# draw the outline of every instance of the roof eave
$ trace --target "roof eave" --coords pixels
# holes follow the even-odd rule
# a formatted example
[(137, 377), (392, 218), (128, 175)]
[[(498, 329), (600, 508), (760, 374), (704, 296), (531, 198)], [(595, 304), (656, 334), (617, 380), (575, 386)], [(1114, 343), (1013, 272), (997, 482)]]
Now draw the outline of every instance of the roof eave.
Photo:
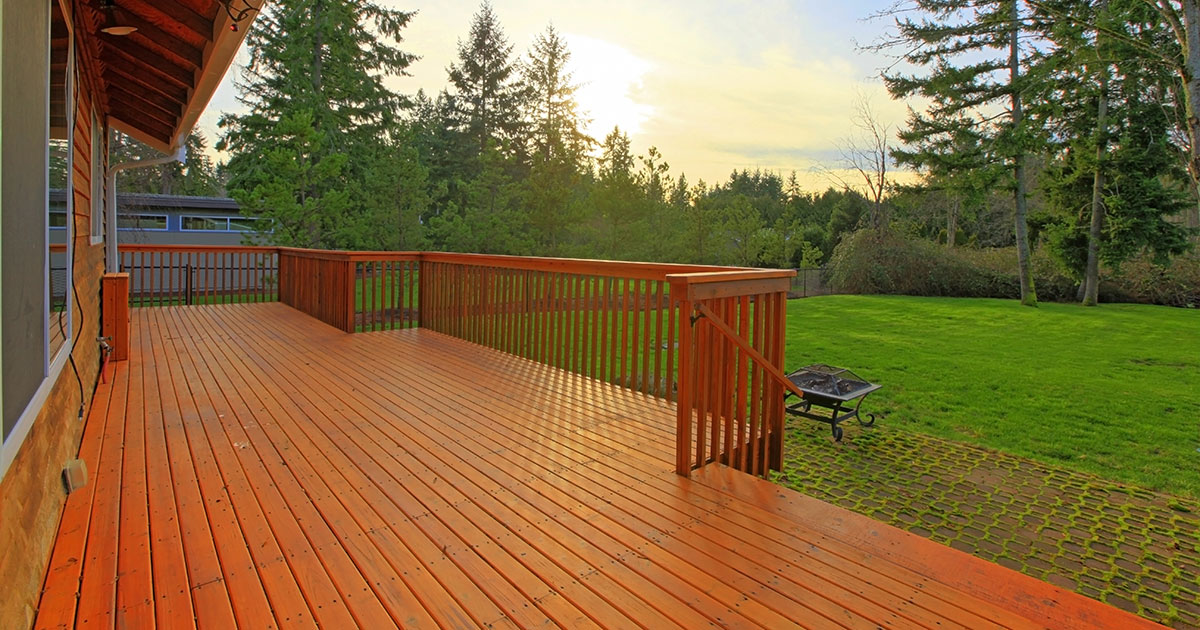
[[(231, 29), (232, 19), (223, 11), (219, 11), (213, 25), (213, 36), (204, 53), (202, 66), (182, 116), (169, 145), (160, 142), (148, 142), (137, 134), (129, 133), (134, 137), (165, 153), (172, 153), (185, 143), (188, 136), (198, 121), (234, 60), (245, 38), (267, 0), (242, 0), (254, 8), (247, 19), (237, 23), (237, 31)], [(129, 134), (122, 121), (114, 120), (115, 126)]]

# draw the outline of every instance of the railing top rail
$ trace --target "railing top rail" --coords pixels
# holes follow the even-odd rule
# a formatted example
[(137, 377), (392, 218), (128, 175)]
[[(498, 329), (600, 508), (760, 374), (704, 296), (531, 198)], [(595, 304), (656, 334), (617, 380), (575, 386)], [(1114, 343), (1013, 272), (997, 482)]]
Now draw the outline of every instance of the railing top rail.
[(669, 275), (708, 272), (750, 271), (746, 268), (699, 265), (561, 258), (437, 252), (423, 252), (420, 257), (424, 261), (561, 273), (603, 276), (616, 276), (644, 280), (664, 280)]
[(117, 248), (121, 252), (223, 252), (231, 253), (240, 252), (272, 253), (277, 252), (279, 248), (267, 246), (208, 245), (147, 244), (120, 243)]
[(668, 280), (676, 281), (686, 284), (698, 284), (747, 280), (761, 280), (783, 278), (791, 278), (796, 276), (796, 271), (787, 269), (747, 269), (740, 268), (736, 269), (710, 272), (675, 273), (667, 276)]
[(355, 261), (370, 261), (391, 260), (404, 261), (420, 259), (423, 253), (418, 251), (368, 251), (330, 250), (284, 247), (278, 247), (280, 254), (286, 254), (298, 257), (328, 260)]
[(787, 291), (795, 274), (794, 270), (762, 269), (742, 269), (717, 272), (674, 274), (667, 276), (672, 288), (672, 299), (690, 301), (717, 298), (754, 295)]
[(641, 280), (669, 280), (682, 282), (688, 285), (746, 280), (766, 280), (796, 276), (795, 271), (707, 265), (623, 261), (442, 252), (400, 251), (358, 251), (258, 246), (127, 244), (122, 242), (118, 249), (129, 252), (245, 252), (275, 253), (303, 258), (357, 262), (374, 261), (420, 261), (583, 275), (622, 277)]

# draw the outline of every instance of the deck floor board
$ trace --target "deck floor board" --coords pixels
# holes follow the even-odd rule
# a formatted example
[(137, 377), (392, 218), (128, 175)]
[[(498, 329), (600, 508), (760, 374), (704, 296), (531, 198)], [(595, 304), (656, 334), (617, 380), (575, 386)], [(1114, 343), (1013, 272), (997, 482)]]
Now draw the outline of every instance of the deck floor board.
[(36, 627), (451, 628), (977, 628), (1140, 627), (1135, 617), (723, 467), (709, 466), (687, 480), (674, 474), (674, 406), (657, 399), (420, 328), (348, 335), (278, 303), (134, 309), (131, 361), (117, 365), (95, 399), (80, 452), (94, 474), (88, 487), (68, 499)]

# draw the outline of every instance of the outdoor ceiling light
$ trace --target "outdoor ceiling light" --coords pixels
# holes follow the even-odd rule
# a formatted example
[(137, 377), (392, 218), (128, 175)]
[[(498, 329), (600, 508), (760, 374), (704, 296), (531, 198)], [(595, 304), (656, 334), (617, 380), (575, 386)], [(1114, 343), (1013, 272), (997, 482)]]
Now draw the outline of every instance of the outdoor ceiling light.
[(104, 24), (100, 30), (105, 33), (116, 36), (126, 36), (138, 30), (137, 27), (124, 24), (117, 18), (117, 8), (112, 0), (102, 0), (101, 9), (104, 13)]
[[(250, 4), (248, 0), (217, 0), (220, 5), (224, 8), (231, 21), (230, 26), (230, 30), (235, 32), (238, 31), (238, 23), (249, 17), (250, 13), (259, 10)], [(243, 8), (237, 9), (233, 6), (235, 2), (240, 2)]]

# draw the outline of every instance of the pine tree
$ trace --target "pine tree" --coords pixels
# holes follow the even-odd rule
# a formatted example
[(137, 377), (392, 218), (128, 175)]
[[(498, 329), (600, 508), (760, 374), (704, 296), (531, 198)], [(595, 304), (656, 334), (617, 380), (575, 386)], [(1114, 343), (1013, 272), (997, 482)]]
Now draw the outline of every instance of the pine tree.
[(548, 25), (545, 31), (537, 36), (523, 68), (524, 82), (528, 90), (528, 114), (531, 120), (531, 155), (548, 162), (558, 160), (579, 165), (596, 142), (582, 130), (588, 121), (580, 110), (574, 94), (579, 87), (573, 83), (573, 76), (566, 68), (572, 56), (566, 44), (552, 25)]
[(524, 82), (528, 89), (528, 108), (531, 164), (527, 182), (528, 188), (527, 201), (532, 229), (539, 243), (539, 252), (551, 255), (561, 254), (570, 225), (579, 219), (579, 188), (582, 181), (587, 153), (596, 142), (582, 131), (585, 122), (574, 96), (576, 88), (566, 67), (571, 57), (566, 43), (552, 26), (548, 26), (545, 32), (537, 36), (523, 68)]
[(632, 226), (643, 217), (644, 198), (634, 171), (635, 160), (629, 137), (616, 126), (603, 141), (593, 204), (604, 225), (604, 256), (616, 259), (629, 257), (628, 246)]
[(367, 171), (374, 167), (363, 156), (379, 156), (397, 126), (399, 112), (407, 103), (405, 98), (384, 86), (385, 77), (403, 75), (414, 57), (397, 49), (401, 31), (414, 14), (383, 7), (371, 0), (296, 0), (283, 4), (270, 4), (246, 39), (251, 58), (238, 85), (240, 101), (249, 112), (225, 116), (220, 123), (225, 132), (218, 147), (229, 151), (230, 193), (247, 211), (272, 219), (274, 230), (268, 239), (279, 244), (319, 247), (361, 247), (347, 226), (360, 223), (367, 206), (363, 197)]
[[(1023, 91), (1027, 89), (1030, 47), (1021, 48), (1021, 40), (1037, 32), (1024, 13), (1021, 0), (915, 0), (907, 5), (924, 16), (919, 21), (898, 10), (896, 21), (898, 38), (881, 46), (904, 46), (903, 60), (926, 70), (921, 75), (885, 74), (884, 81), (894, 98), (921, 96), (931, 100), (926, 112), (914, 112), (905, 133), (911, 142), (946, 133), (943, 122), (949, 120), (969, 123), (971, 131), (993, 147), (974, 168), (987, 168), (1000, 162), (1010, 169), (1014, 203), (1014, 234), (1016, 239), (1022, 304), (1036, 306), (1037, 299), (1033, 281), (1027, 220), (1026, 159), (1035, 145), (1036, 134), (1025, 117)], [(1000, 115), (993, 111), (1003, 106)]]
[(1115, 267), (1148, 249), (1161, 261), (1186, 249), (1186, 232), (1166, 218), (1188, 209), (1188, 197), (1178, 184), (1186, 179), (1183, 156), (1169, 141), (1173, 112), (1162, 104), (1169, 102), (1173, 77), (1162, 67), (1143, 63), (1130, 41), (1163, 42), (1169, 36), (1155, 20), (1153, 10), (1139, 2), (1102, 0), (1094, 5), (1042, 5), (1038, 8), (1053, 16), (1064, 10), (1073, 11), (1077, 19), (1057, 21), (1049, 34), (1055, 46), (1044, 62), (1050, 77), (1038, 99), (1044, 103), (1044, 114), (1056, 140), (1056, 160), (1047, 171), (1045, 185), (1055, 218), (1050, 230), (1051, 251), (1080, 279), (1084, 305), (1097, 304), (1100, 262)]
[[(203, 135), (197, 130), (192, 130), (186, 141), (187, 154), (186, 163), (173, 162), (146, 169), (135, 169), (123, 171), (118, 175), (117, 185), (118, 191), (123, 192), (195, 196), (219, 196), (224, 193), (222, 183), (216, 167), (207, 153), (207, 143)], [(161, 157), (161, 153), (118, 131), (110, 147), (110, 160), (112, 164), (128, 161)]]
[(913, 166), (924, 178), (918, 186), (907, 188), (909, 192), (941, 192), (947, 199), (945, 232), (947, 246), (953, 248), (957, 243), (957, 235), (964, 217), (972, 217), (985, 202), (988, 194), (1002, 177), (1001, 164), (987, 155), (986, 141), (972, 118), (962, 114), (935, 119), (929, 119), (916, 112), (911, 112), (908, 127), (899, 133), (899, 138), (907, 147), (892, 149), (892, 154), (898, 163)]
[(497, 16), (488, 2), (484, 2), (474, 16), (467, 42), (458, 42), (458, 61), (449, 65), (448, 74), (454, 89), (449, 95), (457, 129), (471, 139), (475, 156), (481, 155), (489, 146), (496, 146), (506, 155), (521, 156), (524, 152), (525, 123), (522, 119), (522, 109), (529, 94), (519, 79), (518, 69), (513, 58), (513, 46), (505, 37)]

